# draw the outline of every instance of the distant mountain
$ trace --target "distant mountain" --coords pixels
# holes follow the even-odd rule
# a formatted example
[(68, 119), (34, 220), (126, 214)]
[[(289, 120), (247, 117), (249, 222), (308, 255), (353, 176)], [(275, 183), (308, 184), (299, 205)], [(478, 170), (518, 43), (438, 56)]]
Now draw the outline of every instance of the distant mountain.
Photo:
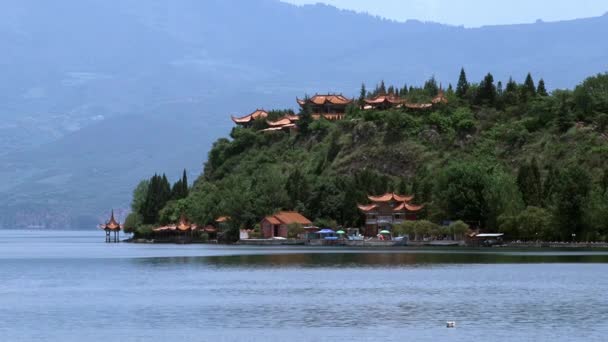
[(562, 22), (469, 29), (414, 21), (399, 23), (322, 5), (297, 7), (274, 0), (156, 0), (126, 0), (110, 2), (103, 0), (5, 0), (0, 7), (0, 83), (0, 226), (43, 225), (66, 227), (94, 222), (111, 207), (128, 207), (131, 186), (152, 173), (165, 171), (174, 176), (186, 166), (192, 174), (199, 174), (200, 165), (192, 164), (193, 160), (203, 161), (211, 142), (230, 129), (229, 114), (244, 114), (258, 107), (294, 107), (295, 97), (308, 93), (333, 91), (356, 95), (361, 82), (420, 83), (433, 75), (445, 85), (454, 81), (461, 66), (465, 67), (471, 80), (478, 80), (490, 70), (498, 80), (512, 76), (521, 80), (528, 71), (546, 80), (549, 88), (570, 87), (591, 74), (608, 70), (608, 49), (602, 43), (608, 30), (608, 16)]

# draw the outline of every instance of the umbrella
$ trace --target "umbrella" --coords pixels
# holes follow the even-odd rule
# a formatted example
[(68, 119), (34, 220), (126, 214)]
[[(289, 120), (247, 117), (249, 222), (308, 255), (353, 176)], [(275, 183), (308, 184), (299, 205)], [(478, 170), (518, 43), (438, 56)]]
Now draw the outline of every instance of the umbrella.
[(391, 234), (390, 231), (386, 230), (382, 230), (381, 232), (380, 230), (380, 234)]
[(316, 233), (323, 234), (330, 234), (334, 233), (334, 231), (330, 229), (323, 229), (319, 231)]
[(335, 233), (340, 234), (344, 234), (346, 233), (342, 230), (339, 230)]

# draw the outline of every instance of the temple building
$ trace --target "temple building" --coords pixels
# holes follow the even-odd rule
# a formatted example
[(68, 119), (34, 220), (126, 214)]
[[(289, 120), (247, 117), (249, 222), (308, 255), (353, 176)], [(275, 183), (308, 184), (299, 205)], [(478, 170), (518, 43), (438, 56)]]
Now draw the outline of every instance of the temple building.
[(313, 225), (311, 221), (299, 213), (297, 212), (282, 211), (273, 215), (267, 216), (261, 221), (260, 225), (262, 234), (265, 239), (270, 239), (276, 237), (288, 238), (288, 226), (291, 224), (299, 224), (303, 226), (308, 226)]
[(245, 127), (250, 127), (252, 126), (254, 121), (259, 120), (265, 120), (268, 116), (268, 112), (264, 110), (260, 109), (256, 109), (256, 111), (252, 112), (252, 113), (245, 116), (239, 118), (232, 116), (231, 117), (232, 121), (238, 125)]
[(378, 95), (372, 98), (364, 99), (365, 105), (363, 109), (376, 109), (383, 110), (391, 108), (398, 108), (403, 106), (406, 102), (406, 100), (392, 94), (387, 95)]
[(309, 105), (312, 111), (312, 115), (315, 120), (323, 117), (328, 120), (340, 120), (344, 118), (347, 106), (353, 103), (353, 100), (347, 98), (341, 94), (332, 94), (320, 95), (318, 94), (310, 98), (302, 99), (297, 99), (297, 103), (303, 108), (305, 105)]
[(412, 103), (406, 102), (404, 105), (406, 108), (416, 110), (420, 110), (429, 109), (441, 104), (447, 104), (448, 100), (444, 93), (442, 89), (440, 89), (437, 95), (428, 103)]
[(289, 132), (294, 132), (298, 129), (296, 123), (299, 119), (299, 115), (287, 114), (282, 117), (274, 121), (267, 120), (266, 122), (269, 128), (261, 130), (264, 132), (277, 131), (281, 130)]
[(364, 236), (376, 236), (380, 231), (385, 230), (391, 231), (393, 225), (400, 224), (407, 220), (417, 220), (417, 213), (424, 207), (420, 205), (411, 204), (414, 196), (404, 196), (393, 193), (389, 193), (379, 196), (367, 196), (372, 203), (367, 205), (358, 205), (358, 208), (366, 215)]
[(106, 237), (105, 242), (108, 243), (112, 242), (117, 243), (119, 242), (119, 233), (121, 229), (121, 225), (117, 222), (114, 215), (114, 211), (112, 210), (110, 219), (104, 224), (100, 225), (100, 229), (104, 229)]

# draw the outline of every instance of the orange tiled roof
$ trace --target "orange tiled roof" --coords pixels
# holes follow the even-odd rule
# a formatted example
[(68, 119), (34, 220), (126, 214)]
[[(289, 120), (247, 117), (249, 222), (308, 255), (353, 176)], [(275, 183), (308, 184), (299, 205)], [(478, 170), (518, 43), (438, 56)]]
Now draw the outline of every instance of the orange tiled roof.
[(364, 99), (365, 103), (372, 105), (377, 105), (385, 103), (389, 103), (394, 105), (401, 104), (405, 103), (405, 100), (393, 95), (379, 95), (375, 97), (370, 99)]
[(121, 228), (120, 224), (115, 220), (115, 218), (113, 210), (112, 209), (110, 220), (103, 225), (101, 225), (101, 228), (105, 230), (112, 230), (112, 231), (116, 230), (120, 230)]
[(180, 220), (176, 227), (177, 229), (178, 230), (183, 231), (187, 231), (192, 229), (193, 228), (193, 224), (192, 226), (185, 217), (185, 216), (181, 215)]
[(377, 208), (378, 206), (375, 204), (372, 204), (368, 205), (358, 205), (358, 207), (361, 211), (368, 212)]
[(275, 121), (267, 121), (267, 124), (272, 127), (281, 126), (287, 125), (292, 123), (292, 121), (288, 118), (286, 116)]
[(229, 221), (230, 219), (230, 217), (228, 216), (221, 216), (219, 217), (214, 221), (218, 223), (223, 223)]
[(239, 118), (232, 116), (231, 117), (233, 121), (234, 122), (238, 124), (248, 123), (254, 120), (267, 118), (266, 117), (268, 116), (268, 112), (265, 112), (267, 111), (260, 109), (258, 109), (252, 113), (245, 116)]
[(282, 211), (272, 215), (264, 218), (274, 225), (283, 224), (289, 224), (296, 223), (304, 225), (309, 225), (313, 223), (301, 214), (297, 212), (289, 211)]
[(447, 98), (442, 90), (440, 90), (438, 94), (435, 98), (433, 98), (431, 102), (434, 104), (445, 103), (443, 104), (448, 103), (448, 99)]
[(421, 210), (421, 209), (425, 207), (422, 205), (418, 205), (408, 204), (407, 202), (403, 202), (398, 206), (394, 208), (394, 211), (402, 211), (404, 210), (412, 212), (416, 212)]
[[(353, 100), (347, 98), (341, 94), (334, 94), (318, 95), (318, 94), (308, 99), (308, 102), (315, 105), (323, 105), (327, 103), (337, 105), (347, 105), (353, 102)], [(306, 100), (297, 99), (298, 105), (302, 106), (306, 104)]]
[(386, 194), (379, 196), (368, 196), (369, 199), (373, 202), (387, 202), (391, 201), (400, 202), (409, 202), (415, 197), (413, 196), (404, 196), (393, 193), (386, 193)]

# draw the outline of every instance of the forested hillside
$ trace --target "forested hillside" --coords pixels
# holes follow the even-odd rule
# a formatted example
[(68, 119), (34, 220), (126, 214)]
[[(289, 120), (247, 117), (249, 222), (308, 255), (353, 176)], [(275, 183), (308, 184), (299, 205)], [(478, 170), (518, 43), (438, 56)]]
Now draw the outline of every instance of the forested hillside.
[[(151, 225), (177, 221), (182, 214), (200, 225), (213, 223), (216, 217), (226, 215), (233, 219), (225, 237), (233, 237), (237, 228), (253, 228), (262, 217), (281, 209), (298, 210), (321, 225), (361, 226), (363, 218), (356, 203), (366, 203), (366, 195), (390, 191), (415, 194), (414, 202), (426, 205), (420, 217), (438, 223), (448, 220), (462, 220), (483, 229), (504, 231), (512, 238), (561, 240), (578, 239), (605, 239), (608, 231), (608, 73), (588, 78), (573, 90), (556, 90), (548, 95), (543, 79), (536, 82), (530, 74), (521, 85), (512, 80), (497, 83), (490, 73), (478, 83), (470, 83), (463, 69), (457, 85), (445, 91), (449, 102), (426, 111), (401, 108), (383, 111), (363, 110), (356, 104), (349, 108), (345, 119), (340, 121), (313, 120), (305, 107), (300, 114), (297, 134), (258, 131), (263, 127), (234, 128), (229, 138), (222, 138), (214, 143), (202, 174), (187, 193), (180, 180), (172, 194), (167, 180), (161, 177), (142, 183), (135, 192), (133, 213), (128, 218), (127, 227), (144, 234)], [(430, 99), (440, 91), (437, 81), (430, 79), (422, 87), (386, 86), (382, 83), (371, 91), (361, 90), (360, 105), (364, 97), (386, 92), (415, 102)]]
[(96, 0), (4, 0), (0, 5), (0, 72), (4, 81), (0, 83), (0, 176), (0, 228), (94, 228), (112, 209), (127, 209), (130, 189), (151, 170), (162, 170), (174, 178), (186, 167), (192, 177), (199, 174), (212, 142), (230, 131), (229, 114), (240, 115), (255, 107), (295, 107), (294, 96), (308, 93), (334, 91), (356, 96), (360, 82), (374, 82), (383, 79), (390, 83), (420, 84), (433, 75), (445, 85), (455, 81), (459, 67), (464, 66), (472, 79), (479, 80), (488, 69), (503, 80), (512, 74), (520, 83), (528, 71), (546, 78), (548, 90), (573, 86), (584, 77), (607, 69), (608, 51), (602, 42), (608, 29), (608, 16), (566, 21), (484, 27), (472, 29), (418, 21), (396, 22), (322, 5), (295, 6), (275, 0), (128, 0), (118, 1)]

